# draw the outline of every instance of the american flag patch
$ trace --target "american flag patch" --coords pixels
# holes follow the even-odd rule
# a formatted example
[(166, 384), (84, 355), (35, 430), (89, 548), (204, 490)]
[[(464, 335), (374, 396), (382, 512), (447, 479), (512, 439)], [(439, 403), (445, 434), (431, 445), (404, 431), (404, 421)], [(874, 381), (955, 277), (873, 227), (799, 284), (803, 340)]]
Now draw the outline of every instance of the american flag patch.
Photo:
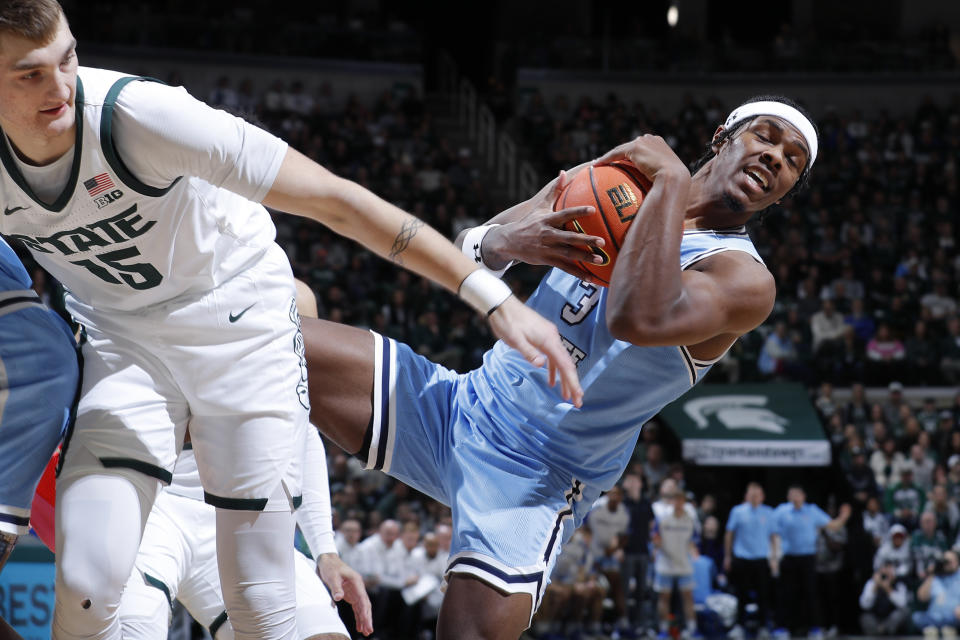
[(108, 189), (114, 188), (115, 186), (108, 173), (103, 173), (83, 182), (83, 186), (87, 189), (88, 193), (93, 197)]

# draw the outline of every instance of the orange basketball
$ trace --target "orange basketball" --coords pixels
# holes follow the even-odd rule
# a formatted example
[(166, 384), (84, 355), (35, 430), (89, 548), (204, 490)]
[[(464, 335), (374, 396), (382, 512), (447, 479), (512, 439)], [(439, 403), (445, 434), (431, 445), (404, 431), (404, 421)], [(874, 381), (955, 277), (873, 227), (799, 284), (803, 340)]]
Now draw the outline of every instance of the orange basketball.
[(604, 238), (605, 246), (601, 249), (593, 249), (594, 253), (605, 258), (602, 264), (578, 262), (581, 267), (595, 276), (604, 287), (609, 284), (616, 259), (626, 233), (652, 183), (633, 165), (627, 162), (616, 162), (610, 165), (591, 166), (581, 172), (563, 189), (554, 206), (554, 210), (580, 206), (594, 206), (598, 212), (565, 224), (565, 229)]

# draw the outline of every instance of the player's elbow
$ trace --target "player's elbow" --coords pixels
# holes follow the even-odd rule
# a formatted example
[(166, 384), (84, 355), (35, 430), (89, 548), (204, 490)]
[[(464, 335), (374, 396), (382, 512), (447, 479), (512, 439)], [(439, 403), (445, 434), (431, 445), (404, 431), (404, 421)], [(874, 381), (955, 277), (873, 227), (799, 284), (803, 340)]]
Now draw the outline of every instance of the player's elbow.
[(648, 313), (628, 313), (608, 306), (606, 317), (608, 329), (613, 338), (643, 346), (655, 345), (661, 342), (669, 327), (669, 319), (662, 314)]

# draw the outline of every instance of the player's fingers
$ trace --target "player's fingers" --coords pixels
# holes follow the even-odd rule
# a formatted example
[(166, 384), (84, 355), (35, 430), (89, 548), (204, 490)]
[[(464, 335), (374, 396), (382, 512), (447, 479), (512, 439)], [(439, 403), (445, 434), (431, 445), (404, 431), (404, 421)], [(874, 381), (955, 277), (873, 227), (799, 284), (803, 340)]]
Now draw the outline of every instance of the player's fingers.
[(557, 178), (554, 182), (553, 187), (551, 191), (551, 200), (555, 200), (560, 194), (563, 190), (567, 183), (567, 179), (566, 172), (562, 169), (559, 173)]
[(605, 239), (601, 237), (582, 233), (574, 231), (569, 231), (557, 229), (553, 237), (556, 244), (566, 244), (578, 246), (584, 246), (602, 248), (605, 246)]
[(596, 208), (593, 206), (574, 206), (555, 211), (549, 214), (548, 219), (551, 225), (559, 228), (563, 224), (579, 218), (592, 215), (596, 213)]
[(604, 165), (620, 160), (624, 160), (628, 158), (629, 145), (632, 143), (627, 143), (618, 146), (604, 154), (592, 162), (593, 166)]
[(553, 331), (541, 332), (541, 338), (537, 345), (546, 355), (552, 365), (556, 366), (561, 381), (561, 392), (564, 398), (579, 406), (582, 398), (582, 392), (576, 368), (571, 357), (560, 341), (559, 336), (554, 327)]
[(566, 261), (572, 263), (579, 261), (589, 264), (601, 265), (605, 262), (604, 257), (580, 246), (565, 246), (563, 247), (558, 247), (553, 251), (554, 259), (560, 261)]

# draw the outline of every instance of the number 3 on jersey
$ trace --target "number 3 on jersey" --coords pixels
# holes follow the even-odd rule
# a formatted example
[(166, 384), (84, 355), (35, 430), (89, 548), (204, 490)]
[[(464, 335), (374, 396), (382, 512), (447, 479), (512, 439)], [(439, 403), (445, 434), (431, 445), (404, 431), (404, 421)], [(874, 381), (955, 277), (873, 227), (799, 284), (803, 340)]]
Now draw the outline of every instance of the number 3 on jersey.
[(582, 281), (578, 285), (586, 291), (576, 304), (570, 303), (565, 304), (561, 312), (561, 318), (567, 323), (571, 325), (576, 325), (583, 321), (599, 301), (600, 288)]
[(124, 264), (122, 261), (137, 257), (141, 255), (136, 246), (132, 246), (94, 256), (94, 258), (116, 271), (116, 276), (107, 268), (96, 263), (91, 260), (79, 260), (71, 263), (85, 268), (100, 279), (112, 284), (126, 284), (135, 289), (140, 290), (150, 289), (157, 286), (162, 282), (163, 276), (154, 266), (148, 263), (142, 263)]

